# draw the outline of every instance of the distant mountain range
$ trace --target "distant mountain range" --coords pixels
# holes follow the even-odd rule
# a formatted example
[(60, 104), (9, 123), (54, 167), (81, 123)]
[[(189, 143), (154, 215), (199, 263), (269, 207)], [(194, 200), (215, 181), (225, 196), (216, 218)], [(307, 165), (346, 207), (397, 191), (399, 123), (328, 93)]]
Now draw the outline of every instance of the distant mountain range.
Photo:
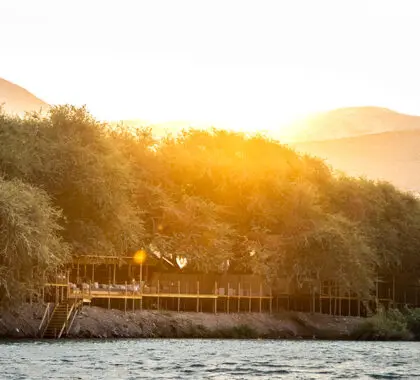
[[(374, 107), (353, 107), (339, 109), (315, 115), (294, 123), (292, 127), (299, 140), (289, 144), (298, 151), (320, 157), (334, 168), (355, 176), (365, 176), (369, 178), (386, 180), (403, 189), (420, 193), (420, 117), (402, 114), (384, 108)], [(21, 114), (25, 111), (39, 110), (49, 106), (47, 104), (23, 88), (0, 78), (0, 101), (7, 112), (17, 113)], [(179, 121), (151, 126), (155, 131), (156, 135), (161, 135), (168, 131), (175, 133), (191, 125), (187, 122)], [(124, 121), (128, 125), (139, 125), (139, 121)]]
[(420, 130), (404, 130), (406, 131), (387, 132), (333, 140), (306, 142), (291, 144), (296, 150), (322, 158), (334, 168), (354, 176), (363, 176), (373, 179), (386, 180), (403, 189), (420, 193)]
[(0, 104), (6, 112), (14, 114), (23, 114), (26, 112), (37, 111), (48, 108), (48, 104), (43, 101), (25, 89), (4, 79), (0, 78)]
[(329, 140), (359, 136), (363, 135), (412, 130), (420, 130), (420, 117), (402, 114), (385, 108), (375, 107), (350, 107), (348, 108), (342, 108), (310, 116), (294, 123), (290, 126), (297, 141), (312, 141)]
[(322, 158), (334, 168), (354, 176), (364, 176), (368, 178), (386, 180), (403, 189), (420, 193), (420, 117), (401, 114), (387, 109), (375, 107), (360, 107), (339, 109), (321, 114), (300, 123), (301, 130), (306, 130), (307, 134), (301, 133), (300, 138), (306, 140), (289, 144), (297, 150)]

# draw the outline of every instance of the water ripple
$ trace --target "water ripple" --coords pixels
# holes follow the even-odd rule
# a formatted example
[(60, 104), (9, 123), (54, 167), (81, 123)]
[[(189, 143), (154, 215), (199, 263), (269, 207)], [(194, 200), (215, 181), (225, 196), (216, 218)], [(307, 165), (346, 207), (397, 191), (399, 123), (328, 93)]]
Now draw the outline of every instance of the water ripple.
[(81, 340), (6, 342), (0, 343), (0, 379), (14, 379), (140, 379), (248, 379), (259, 378), (282, 379), (420, 379), (420, 344), (413, 342), (355, 342), (246, 340), (117, 340), (97, 341)]

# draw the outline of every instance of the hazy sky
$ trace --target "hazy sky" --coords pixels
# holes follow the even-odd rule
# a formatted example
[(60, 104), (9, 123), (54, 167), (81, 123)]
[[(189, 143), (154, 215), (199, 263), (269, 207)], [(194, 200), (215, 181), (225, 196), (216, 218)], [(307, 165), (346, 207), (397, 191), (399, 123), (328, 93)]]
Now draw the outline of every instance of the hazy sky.
[(385, 106), (404, 112), (420, 114), (420, 53), (418, 41), (420, 34), (420, 1), (318, 0), (237, 1), (125, 0), (112, 1), (76, 0), (0, 0), (0, 33), (2, 40), (0, 51), (0, 76), (23, 86), (49, 103), (85, 104), (98, 118), (139, 118), (153, 121), (188, 120), (222, 123), (235, 127), (270, 129), (305, 113), (352, 105), (372, 105)]

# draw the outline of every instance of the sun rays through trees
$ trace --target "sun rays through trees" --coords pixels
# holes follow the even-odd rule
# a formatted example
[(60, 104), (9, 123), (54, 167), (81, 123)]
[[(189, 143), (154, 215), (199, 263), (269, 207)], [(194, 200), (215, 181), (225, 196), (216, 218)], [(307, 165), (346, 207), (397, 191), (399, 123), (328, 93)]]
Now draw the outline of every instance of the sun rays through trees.
[(286, 146), (259, 135), (248, 137), (243, 134), (219, 130), (188, 130), (178, 135), (155, 140), (149, 129), (126, 129), (122, 127), (109, 127), (94, 120), (84, 108), (62, 106), (53, 108), (47, 117), (33, 114), (21, 119), (0, 114), (0, 303), (15, 299), (23, 288), (32, 289), (44, 278), (45, 273), (65, 263), (69, 254), (125, 255), (142, 248), (158, 250), (161, 255), (182, 255), (199, 271), (224, 271), (229, 261), (231, 270), (254, 272), (263, 275), (274, 287), (277, 278), (287, 276), (299, 283), (309, 278), (339, 280), (350, 290), (364, 296), (371, 292), (376, 271), (406, 270), (417, 274), (420, 255), (420, 203), (414, 196), (399, 191), (390, 184), (336, 175), (321, 160), (296, 153)]

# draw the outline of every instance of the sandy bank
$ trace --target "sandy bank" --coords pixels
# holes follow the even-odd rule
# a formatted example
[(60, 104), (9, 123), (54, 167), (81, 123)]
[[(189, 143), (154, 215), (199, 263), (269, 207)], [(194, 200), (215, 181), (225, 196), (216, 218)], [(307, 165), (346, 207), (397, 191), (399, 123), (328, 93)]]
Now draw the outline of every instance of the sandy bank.
[[(256, 313), (227, 314), (189, 313), (181, 313), (161, 311), (138, 311), (125, 314), (121, 311), (86, 306), (81, 310), (74, 323), (70, 332), (70, 338), (265, 338), (296, 339), (300, 338), (333, 339), (349, 339), (353, 330), (361, 323), (362, 319), (353, 317), (336, 317), (319, 314), (308, 314), (293, 312), (272, 315)], [(43, 309), (40, 305), (24, 305), (17, 310), (0, 312), (0, 338), (35, 338), (38, 334), (38, 327), (42, 317)]]

